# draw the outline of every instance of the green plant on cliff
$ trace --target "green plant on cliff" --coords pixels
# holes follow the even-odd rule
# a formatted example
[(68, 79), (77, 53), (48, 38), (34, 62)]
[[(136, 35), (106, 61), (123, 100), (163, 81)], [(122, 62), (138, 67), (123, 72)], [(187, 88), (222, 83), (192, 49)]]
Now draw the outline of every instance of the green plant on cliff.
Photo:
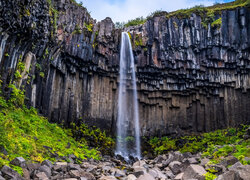
[(73, 122), (71, 125), (71, 127), (73, 136), (76, 137), (76, 138), (78, 141), (88, 145), (88, 146), (97, 148), (100, 151), (104, 154), (110, 154), (114, 148), (115, 144), (115, 141), (109, 135), (108, 137), (105, 131), (103, 133), (99, 128), (93, 127), (89, 127), (85, 124), (82, 123), (80, 126), (76, 126)]
[(218, 130), (213, 132), (207, 133), (202, 134), (198, 136), (186, 136), (179, 138), (170, 138), (166, 137), (158, 138), (153, 138), (148, 141), (153, 150), (155, 154), (160, 154), (165, 153), (172, 150), (178, 150), (182, 152), (182, 153), (187, 152), (195, 153), (199, 152), (203, 152), (203, 156), (211, 157), (215, 162), (219, 162), (223, 156), (224, 157), (228, 155), (232, 155), (239, 159), (242, 163), (246, 164), (250, 162), (245, 162), (243, 157), (250, 157), (250, 139), (244, 141), (243, 137), (246, 131), (249, 126), (243, 125), (239, 128), (231, 128), (222, 130)]
[[(53, 161), (57, 160), (55, 158), (65, 157), (73, 153), (77, 158), (82, 159), (91, 158), (98, 159), (100, 158), (98, 150), (92, 149), (90, 150), (85, 143), (80, 143), (74, 140), (74, 139), (70, 134), (71, 130), (64, 129), (57, 125), (49, 123), (47, 119), (43, 117), (38, 115), (37, 111), (33, 108), (28, 108), (24, 105), (24, 101), (25, 97), (24, 92), (14, 86), (16, 85), (11, 84), (10, 87), (12, 90), (10, 99), (6, 100), (1, 94), (0, 99), (0, 147), (5, 150), (0, 152), (0, 166), (7, 165), (12, 166), (8, 163), (16, 157), (23, 157), (27, 160), (31, 160), (35, 162), (40, 162), (46, 159)], [(21, 169), (17, 167), (11, 166), (16, 170), (21, 173)]]
[(142, 17), (138, 17), (132, 20), (130, 20), (123, 26), (125, 27), (134, 26), (138, 25), (143, 24), (146, 22), (146, 19)]
[(88, 23), (84, 23), (84, 27), (90, 32), (93, 32), (93, 24), (92, 23), (86, 24)]
[(218, 19), (213, 22), (212, 21), (211, 27), (216, 27), (220, 28), (222, 23), (222, 18), (220, 18)]

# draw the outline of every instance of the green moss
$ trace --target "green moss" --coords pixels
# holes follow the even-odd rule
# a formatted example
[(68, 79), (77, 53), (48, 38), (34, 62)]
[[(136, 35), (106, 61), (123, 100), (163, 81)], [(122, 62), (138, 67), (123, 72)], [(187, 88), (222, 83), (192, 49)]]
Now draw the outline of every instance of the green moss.
[(250, 144), (250, 140), (244, 140), (243, 135), (245, 134), (246, 130), (249, 126), (242, 125), (242, 127), (237, 129), (235, 128), (231, 128), (222, 130), (218, 130), (213, 132), (203, 134), (199, 136), (186, 136), (176, 139), (172, 139), (167, 137), (159, 138), (154, 138), (150, 139), (149, 143), (155, 154), (160, 154), (165, 153), (172, 150), (178, 150), (182, 152), (182, 153), (187, 152), (195, 153), (199, 152), (203, 152), (203, 156), (212, 158), (216, 162), (220, 162), (221, 158), (229, 155), (232, 155), (239, 159), (241, 158), (242, 163), (249, 163), (244, 161), (244, 157), (250, 157), (250, 150), (249, 146)]
[[(64, 129), (57, 125), (49, 123), (47, 119), (43, 117), (38, 115), (37, 111), (33, 108), (28, 109), (24, 104), (24, 92), (17, 88), (13, 85), (9, 85), (12, 89), (11, 98), (7, 101), (0, 95), (0, 146), (4, 147), (7, 151), (9, 155), (0, 154), (0, 166), (9, 165), (9, 162), (16, 157), (23, 157), (27, 160), (31, 160), (35, 162), (41, 162), (46, 159), (53, 161), (55, 161), (55, 155), (59, 158), (72, 154), (76, 155), (79, 159), (83, 159), (90, 158), (98, 159), (100, 158), (98, 150), (92, 149), (90, 150), (85, 143), (81, 143), (76, 141), (72, 136), (71, 130)], [(12, 167), (19, 172), (21, 172), (21, 169), (17, 167)]]
[(212, 21), (211, 27), (216, 27), (220, 28), (222, 23), (222, 18), (220, 18), (218, 19), (213, 22)]
[(110, 154), (114, 148), (115, 144), (115, 140), (108, 136), (105, 131), (103, 132), (98, 128), (94, 127), (96, 126), (90, 127), (82, 123), (80, 126), (78, 126), (73, 123), (72, 122), (71, 127), (73, 136), (80, 142), (86, 144), (91, 147), (95, 147), (96, 148), (104, 154)]
[(146, 19), (142, 17), (138, 17), (132, 20), (130, 20), (123, 26), (125, 27), (134, 26), (138, 25), (143, 24), (146, 22)]
[(45, 76), (44, 72), (41, 72), (39, 73), (40, 77), (44, 78)]
[(5, 53), (5, 57), (9, 57), (9, 54), (7, 53)]
[(209, 172), (208, 171), (205, 175), (205, 180), (213, 180), (217, 178), (217, 176)]
[(90, 32), (93, 32), (93, 24), (92, 23), (86, 24), (88, 23), (84, 23), (84, 27)]
[(75, 31), (74, 29), (73, 34), (81, 34), (82, 32), (82, 31), (79, 25), (77, 24), (75, 27)]
[(135, 41), (133, 42), (135, 42), (135, 46), (138, 47), (139, 46), (143, 46), (142, 36), (141, 36), (137, 34), (135, 37)]

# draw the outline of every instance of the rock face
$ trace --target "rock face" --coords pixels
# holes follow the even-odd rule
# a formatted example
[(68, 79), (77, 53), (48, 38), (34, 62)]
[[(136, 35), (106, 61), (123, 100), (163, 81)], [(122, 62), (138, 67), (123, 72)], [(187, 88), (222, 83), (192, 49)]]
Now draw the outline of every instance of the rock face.
[[(202, 132), (240, 124), (249, 124), (250, 118), (248, 108), (250, 104), (249, 82), (250, 42), (250, 10), (243, 7), (221, 13), (222, 22), (221, 27), (212, 27), (209, 23), (207, 28), (202, 26), (201, 17), (194, 14), (188, 19), (168, 18), (163, 16), (150, 19), (143, 25), (124, 29), (130, 32), (137, 66), (137, 78), (141, 131), (141, 135), (162, 135), (186, 132)], [(52, 122), (63, 123), (68, 126), (72, 121), (78, 124), (83, 122), (103, 128), (114, 133), (117, 116), (117, 108), (119, 77), (119, 54), (121, 29), (115, 29), (112, 19), (108, 18), (98, 23), (90, 17), (86, 9), (68, 0), (55, 0), (50, 3), (42, 0), (12, 1), (0, 0), (0, 71), (2, 82), (2, 91), (8, 96), (10, 91), (7, 87), (9, 83), (14, 81), (17, 86), (24, 87), (28, 105), (35, 107)], [(26, 67), (21, 70), (19, 66), (21, 61)], [(19, 76), (14, 72), (21, 71)], [(220, 19), (220, 14), (215, 16)], [(132, 88), (130, 83), (127, 88)]]

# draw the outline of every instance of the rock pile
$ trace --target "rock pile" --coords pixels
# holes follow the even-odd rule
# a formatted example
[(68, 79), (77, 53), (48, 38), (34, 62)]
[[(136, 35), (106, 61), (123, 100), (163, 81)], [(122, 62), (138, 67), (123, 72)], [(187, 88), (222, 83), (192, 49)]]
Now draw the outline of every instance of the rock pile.
[(198, 154), (193, 155), (189, 153), (172, 152), (165, 155), (160, 155), (151, 160), (140, 160), (129, 164), (121, 160), (109, 157), (105, 157), (100, 161), (92, 160), (85, 160), (80, 164), (76, 164), (76, 159), (71, 156), (70, 161), (72, 162), (59, 162), (53, 163), (48, 160), (46, 160), (41, 163), (32, 163), (20, 157), (14, 159), (11, 163), (13, 165), (19, 166), (23, 168), (23, 177), (8, 166), (3, 166), (0, 175), (0, 180), (5, 179), (15, 179), (19, 180), (26, 179), (44, 180), (48, 179), (55, 180), (59, 179), (70, 180), (94, 180), (98, 179), (103, 180), (114, 180), (118, 179), (127, 180), (198, 180), (206, 180), (205, 175), (210, 168), (216, 170), (217, 180), (250, 180), (250, 165), (243, 165), (234, 157), (230, 156), (225, 158), (221, 163), (216, 165), (208, 163), (210, 159), (203, 158)]

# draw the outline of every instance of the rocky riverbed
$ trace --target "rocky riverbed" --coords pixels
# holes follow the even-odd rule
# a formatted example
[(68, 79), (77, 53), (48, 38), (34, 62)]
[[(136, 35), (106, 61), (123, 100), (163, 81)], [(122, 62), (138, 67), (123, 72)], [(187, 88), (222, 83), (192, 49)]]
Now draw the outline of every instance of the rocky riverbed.
[(113, 158), (105, 155), (100, 161), (92, 160), (86, 160), (79, 164), (76, 163), (76, 157), (70, 154), (68, 162), (57, 162), (53, 163), (47, 159), (41, 163), (32, 163), (21, 157), (16, 158), (10, 163), (13, 165), (19, 166), (23, 168), (23, 176), (22, 176), (8, 166), (3, 166), (0, 175), (0, 180), (5, 179), (17, 180), (26, 179), (44, 180), (48, 179), (57, 180), (55, 179), (76, 180), (94, 180), (98, 179), (103, 180), (114, 180), (118, 179), (127, 180), (155, 180), (153, 179), (162, 180), (203, 180), (208, 179), (208, 172), (212, 169), (217, 173), (213, 173), (218, 176), (216, 180), (250, 180), (250, 165), (242, 165), (238, 159), (232, 156), (225, 157), (219, 164), (215, 164), (209, 163), (210, 159), (202, 158), (201, 154), (181, 153), (177, 151), (175, 152), (171, 152), (167, 154), (157, 156), (155, 159), (149, 159), (139, 160), (133, 163), (127, 163), (120, 158)]

